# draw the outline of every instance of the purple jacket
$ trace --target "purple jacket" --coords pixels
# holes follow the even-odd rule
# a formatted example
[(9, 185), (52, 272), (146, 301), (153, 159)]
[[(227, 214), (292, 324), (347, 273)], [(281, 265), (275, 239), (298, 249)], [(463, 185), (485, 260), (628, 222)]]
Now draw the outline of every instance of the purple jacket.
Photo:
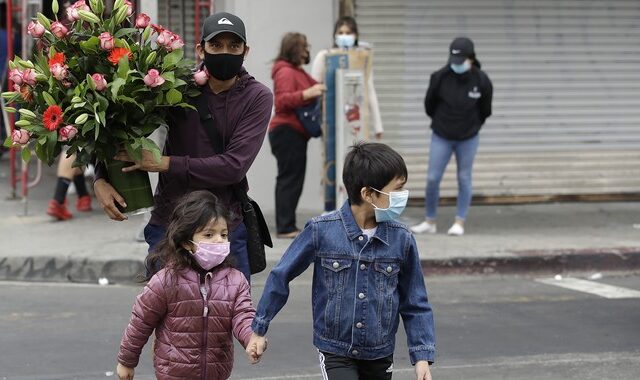
[[(272, 92), (243, 69), (236, 84), (229, 90), (215, 95), (206, 85), (202, 87), (203, 95), (208, 97), (209, 109), (225, 147), (224, 154), (215, 154), (207, 133), (201, 124), (198, 111), (178, 109), (172, 119), (168, 120), (169, 130), (164, 154), (170, 157), (170, 166), (167, 172), (160, 173), (158, 186), (154, 198), (155, 207), (152, 213), (151, 224), (166, 226), (175, 202), (183, 195), (195, 190), (209, 190), (218, 196), (226, 206), (230, 208), (236, 217), (230, 224), (230, 228), (235, 228), (239, 222), (240, 210), (239, 203), (233, 197), (229, 185), (239, 183), (248, 190), (246, 175), (262, 145), (272, 112), (273, 98)], [(103, 167), (100, 164), (96, 171), (96, 178), (107, 177)]]
[(137, 298), (133, 307), (132, 316), (122, 338), (118, 355), (118, 362), (132, 368), (137, 366), (141, 352), (149, 337), (155, 328), (154, 363), (157, 379), (166, 380), (207, 379), (225, 379), (230, 376), (233, 365), (234, 352), (233, 335), (245, 348), (251, 335), (251, 323), (255, 313), (251, 300), (249, 285), (243, 274), (235, 269), (223, 267), (207, 274), (204, 279), (204, 286), (200, 284), (199, 274), (192, 269), (178, 273), (165, 269), (155, 274)]

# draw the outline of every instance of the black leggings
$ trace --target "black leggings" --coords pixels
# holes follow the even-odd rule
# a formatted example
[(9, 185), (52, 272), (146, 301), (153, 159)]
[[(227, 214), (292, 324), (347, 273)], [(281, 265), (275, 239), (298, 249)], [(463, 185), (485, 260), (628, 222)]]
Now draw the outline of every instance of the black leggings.
[(324, 380), (391, 380), (393, 368), (393, 355), (384, 358), (373, 360), (361, 360), (349, 358), (321, 351), (319, 351), (320, 365)]

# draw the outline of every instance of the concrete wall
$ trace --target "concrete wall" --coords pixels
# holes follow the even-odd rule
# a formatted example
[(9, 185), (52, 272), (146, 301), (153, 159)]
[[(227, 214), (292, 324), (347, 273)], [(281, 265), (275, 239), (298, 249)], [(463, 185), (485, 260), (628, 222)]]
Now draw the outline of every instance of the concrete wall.
[[(227, 0), (225, 1), (215, 1), (215, 11), (225, 11), (233, 13), (242, 18), (247, 29), (248, 44), (251, 49), (245, 64), (248, 71), (260, 81), (273, 89), (273, 83), (270, 76), (272, 61), (278, 52), (281, 39), (286, 32), (295, 31), (305, 33), (311, 46), (312, 59), (318, 51), (331, 45), (333, 24), (337, 13), (337, 1), (327, 0)], [(277, 172), (276, 160), (271, 153), (267, 137), (264, 144), (249, 173), (250, 194), (265, 211), (275, 209), (274, 200), (275, 179)], [(323, 208), (323, 193), (321, 185), (322, 173), (322, 152), (320, 139), (312, 139), (309, 143), (307, 158), (307, 170), (303, 193), (297, 210), (319, 213)], [(304, 221), (300, 220), (297, 227), (302, 228)], [(310, 73), (310, 67), (304, 67)]]

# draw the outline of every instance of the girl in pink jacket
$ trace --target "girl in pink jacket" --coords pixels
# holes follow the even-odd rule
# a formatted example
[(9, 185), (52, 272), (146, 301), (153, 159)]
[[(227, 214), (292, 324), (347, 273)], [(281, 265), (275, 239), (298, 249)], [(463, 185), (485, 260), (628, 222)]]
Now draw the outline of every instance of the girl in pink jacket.
[(251, 334), (251, 323), (256, 313), (251, 301), (249, 284), (242, 273), (232, 267), (230, 263), (227, 221), (229, 217), (228, 212), (211, 192), (202, 190), (187, 194), (175, 207), (165, 237), (147, 263), (152, 266), (159, 261), (164, 263), (164, 268), (150, 278), (142, 293), (136, 298), (131, 318), (122, 338), (118, 355), (117, 375), (119, 379), (132, 380), (143, 347), (155, 329), (154, 364), (157, 379), (227, 379), (231, 373), (234, 355), (232, 335), (246, 348)]

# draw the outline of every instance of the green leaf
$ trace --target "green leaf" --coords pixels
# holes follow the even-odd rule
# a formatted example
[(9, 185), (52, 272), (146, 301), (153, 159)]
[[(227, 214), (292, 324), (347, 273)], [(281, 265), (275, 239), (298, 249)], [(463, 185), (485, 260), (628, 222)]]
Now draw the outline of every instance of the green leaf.
[(175, 89), (170, 89), (166, 94), (166, 98), (169, 104), (173, 105), (179, 103), (182, 99), (182, 94), (178, 91)]
[(80, 108), (84, 107), (87, 103), (88, 102), (81, 102), (83, 103), (79, 103), (73, 104), (73, 108)]
[(167, 69), (175, 65), (182, 60), (184, 54), (182, 49), (176, 49), (171, 52), (164, 57), (163, 64), (163, 69)]
[(55, 100), (48, 92), (44, 91), (42, 94), (43, 97), (46, 103), (50, 106), (56, 105), (56, 101)]
[(57, 131), (52, 131), (46, 134), (47, 138), (47, 139), (45, 147), (46, 149), (46, 158), (45, 162), (46, 162), (50, 165), (52, 164), (55, 159), (55, 150), (57, 142), (58, 136), (58, 135)]
[(186, 83), (184, 80), (177, 78), (179, 79), (175, 79), (174, 83), (174, 87), (178, 87), (182, 86), (187, 85), (187, 81)]
[(120, 59), (118, 63), (118, 67), (117, 76), (122, 79), (125, 80), (127, 79), (130, 67), (129, 64), (129, 60), (127, 54)]
[(24, 149), (23, 147), (21, 154), (23, 162), (24, 161), (27, 163), (29, 163), (31, 156), (31, 151), (29, 148), (25, 147)]
[(120, 38), (126, 35), (137, 33), (138, 30), (135, 28), (123, 28), (114, 34), (114, 37), (119, 38)]
[(153, 155), (154, 159), (156, 163), (160, 163), (161, 159), (161, 155), (159, 147), (156, 144), (153, 140), (146, 138), (142, 138), (141, 141), (143, 150), (144, 149), (150, 151)]
[(80, 46), (84, 53), (97, 53), (100, 41), (98, 37), (94, 36), (93, 36), (86, 41), (84, 41), (80, 42)]
[(88, 120), (82, 127), (81, 134), (84, 136), (90, 132), (94, 129), (96, 124), (95, 123), (93, 120)]
[(168, 82), (174, 83), (175, 81), (175, 75), (173, 71), (162, 72), (161, 76)]
[(113, 82), (110, 83), (111, 87), (112, 98), (115, 99), (117, 98), (120, 88), (126, 83), (125, 79), (120, 78), (116, 78)]
[(13, 141), (11, 137), (9, 136), (7, 137), (6, 137), (4, 141), (3, 146), (7, 148), (11, 148), (13, 145)]
[(94, 131), (94, 140), (97, 141), (99, 136), (100, 128), (100, 126), (98, 125), (96, 125)]

